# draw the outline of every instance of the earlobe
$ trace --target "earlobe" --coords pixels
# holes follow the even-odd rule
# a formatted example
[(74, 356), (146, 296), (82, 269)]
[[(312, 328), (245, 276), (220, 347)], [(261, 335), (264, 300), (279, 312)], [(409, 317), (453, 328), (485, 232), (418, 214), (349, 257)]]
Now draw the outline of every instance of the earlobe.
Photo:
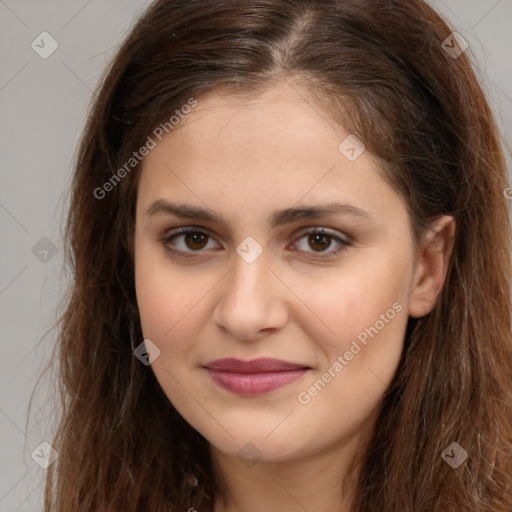
[(438, 299), (444, 284), (451, 255), (454, 247), (456, 227), (455, 222), (452, 216), (444, 215), (435, 220), (425, 235), (418, 253), (414, 279), (411, 290), (409, 306), (409, 316), (416, 318), (424, 316), (432, 311)]

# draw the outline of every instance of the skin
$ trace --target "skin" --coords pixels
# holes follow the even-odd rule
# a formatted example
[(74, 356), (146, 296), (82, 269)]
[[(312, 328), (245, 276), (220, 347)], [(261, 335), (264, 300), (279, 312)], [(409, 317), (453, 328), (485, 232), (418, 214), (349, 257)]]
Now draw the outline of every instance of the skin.
[[(142, 164), (136, 209), (135, 250), (136, 293), (144, 336), (161, 350), (151, 367), (165, 394), (184, 418), (210, 442), (215, 471), (221, 488), (215, 500), (215, 512), (242, 512), (350, 510), (358, 453), (363, 451), (375, 422), (376, 412), (397, 368), (403, 345), (408, 316), (420, 317), (432, 310), (443, 286), (455, 229), (452, 217), (440, 216), (419, 247), (415, 247), (405, 202), (383, 179), (377, 162), (367, 150), (350, 162), (337, 147), (350, 133), (309, 100), (307, 91), (279, 83), (257, 95), (241, 97), (216, 90), (198, 99), (197, 107), (146, 156)], [(262, 396), (239, 396), (216, 385), (202, 365), (220, 357), (254, 358), (273, 357), (312, 368), (299, 380)], [(298, 394), (308, 390), (349, 347), (358, 334), (374, 324), (396, 302), (402, 307), (329, 383), (306, 404), (298, 401)], [(299, 220), (272, 228), (267, 217), (275, 210), (329, 202), (349, 203), (367, 211), (373, 220), (350, 215), (329, 214), (318, 218)], [(180, 217), (163, 213), (147, 215), (147, 208), (158, 198), (210, 209), (221, 215), (228, 224)], [(167, 245), (192, 257), (178, 257), (167, 252), (161, 239), (173, 229), (191, 225), (210, 235), (200, 242), (180, 233)], [(250, 235), (263, 249), (254, 262), (248, 264), (235, 250)], [(321, 247), (298, 230), (324, 228), (334, 235)], [(254, 464), (248, 464), (236, 454), (247, 444)], [(335, 237), (353, 241), (349, 247), (341, 246)], [(342, 247), (337, 256), (327, 253)]]

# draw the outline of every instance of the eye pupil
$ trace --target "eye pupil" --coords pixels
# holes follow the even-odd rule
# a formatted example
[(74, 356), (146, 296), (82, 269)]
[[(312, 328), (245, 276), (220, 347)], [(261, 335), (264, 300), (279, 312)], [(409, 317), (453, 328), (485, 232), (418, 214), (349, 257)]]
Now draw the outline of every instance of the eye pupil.
[[(330, 235), (323, 233), (315, 233), (310, 235), (308, 240), (311, 245), (312, 248), (316, 251), (320, 251), (330, 246)], [(320, 248), (318, 249), (313, 246), (319, 244)]]
[[(187, 245), (190, 249), (202, 249), (206, 244), (207, 239), (208, 235), (203, 233), (197, 232), (193, 232), (191, 233), (186, 233), (185, 238)], [(192, 241), (192, 245), (188, 242)], [(195, 245), (195, 244), (199, 244), (199, 247)]]

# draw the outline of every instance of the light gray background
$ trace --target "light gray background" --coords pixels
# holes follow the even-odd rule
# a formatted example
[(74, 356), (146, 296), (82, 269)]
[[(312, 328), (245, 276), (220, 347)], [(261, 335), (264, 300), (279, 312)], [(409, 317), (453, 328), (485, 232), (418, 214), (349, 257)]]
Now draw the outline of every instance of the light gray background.
[[(37, 379), (46, 363), (55, 340), (54, 331), (43, 337), (56, 318), (56, 305), (66, 286), (68, 277), (62, 270), (61, 226), (67, 202), (65, 194), (71, 179), (71, 164), (79, 135), (83, 127), (91, 93), (109, 57), (147, 2), (134, 0), (0, 0), (0, 231), (2, 237), (0, 267), (1, 356), (0, 367), (0, 512), (42, 511), (44, 471), (30, 456), (42, 441), (50, 441), (49, 427), (52, 413), (45, 404), (51, 391), (45, 379), (41, 382), (34, 397), (30, 423), (26, 424), (28, 403)], [(469, 43), (468, 51), (477, 63), (480, 76), (509, 148), (512, 141), (512, 0), (432, 0), (431, 4), (447, 17), (455, 28)], [(30, 45), (42, 32), (48, 32), (58, 43), (58, 49), (49, 57), (43, 60)], [(31, 249), (44, 237), (52, 241), (58, 252), (45, 263)]]

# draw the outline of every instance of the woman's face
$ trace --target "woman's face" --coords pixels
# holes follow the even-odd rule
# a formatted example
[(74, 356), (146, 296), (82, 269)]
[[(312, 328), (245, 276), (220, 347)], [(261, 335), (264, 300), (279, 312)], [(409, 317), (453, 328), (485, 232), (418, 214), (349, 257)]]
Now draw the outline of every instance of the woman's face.
[[(416, 276), (415, 253), (406, 204), (381, 177), (376, 160), (350, 134), (305, 98), (306, 94), (283, 84), (250, 99), (214, 92), (198, 99), (197, 106), (160, 140), (143, 161), (136, 210), (135, 255), (136, 292), (144, 336), (161, 350), (150, 366), (165, 393), (180, 414), (218, 449), (227, 454), (249, 459), (282, 460), (308, 456), (355, 438), (367, 428), (398, 366), (408, 317), (412, 308), (411, 293)], [(192, 228), (193, 233), (179, 233), (179, 228)]]

